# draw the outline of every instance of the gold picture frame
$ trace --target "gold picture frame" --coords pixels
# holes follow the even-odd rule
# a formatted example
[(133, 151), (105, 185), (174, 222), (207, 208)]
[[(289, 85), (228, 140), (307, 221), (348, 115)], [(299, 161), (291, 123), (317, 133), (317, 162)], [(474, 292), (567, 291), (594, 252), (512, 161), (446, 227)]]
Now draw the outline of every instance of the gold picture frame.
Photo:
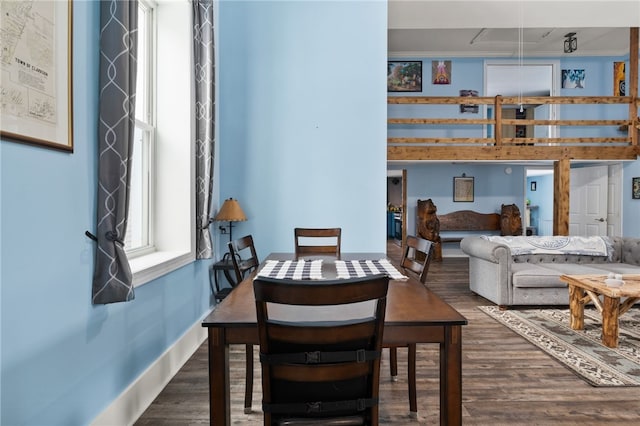
[(2, 38), (0, 69), (1, 114), (0, 135), (2, 139), (66, 151), (73, 152), (72, 53), (72, 1), (35, 2), (18, 0), (0, 3), (1, 21), (6, 36)]
[(462, 177), (453, 177), (453, 202), (474, 202), (474, 177), (468, 177), (464, 175)]

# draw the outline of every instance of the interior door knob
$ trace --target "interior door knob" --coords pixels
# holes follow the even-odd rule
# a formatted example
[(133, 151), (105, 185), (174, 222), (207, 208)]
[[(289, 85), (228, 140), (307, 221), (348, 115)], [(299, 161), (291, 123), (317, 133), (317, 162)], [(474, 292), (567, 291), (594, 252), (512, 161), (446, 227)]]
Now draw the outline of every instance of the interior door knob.
[(594, 219), (595, 221), (604, 222), (607, 220), (603, 218), (598, 218), (600, 219)]

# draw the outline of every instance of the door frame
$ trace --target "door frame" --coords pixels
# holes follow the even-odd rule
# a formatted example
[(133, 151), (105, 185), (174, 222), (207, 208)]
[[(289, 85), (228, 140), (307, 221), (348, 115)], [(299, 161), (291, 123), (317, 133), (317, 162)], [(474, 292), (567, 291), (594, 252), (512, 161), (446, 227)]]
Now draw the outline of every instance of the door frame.
[[(491, 77), (489, 71), (489, 67), (513, 67), (517, 69), (521, 66), (526, 68), (528, 66), (551, 66), (551, 80), (546, 88), (549, 88), (549, 96), (556, 96), (560, 91), (560, 76), (561, 64), (559, 59), (528, 59), (521, 62), (516, 59), (487, 59), (484, 62), (483, 72), (484, 70), (483, 93), (487, 94), (489, 82)], [(558, 119), (558, 105), (552, 103), (549, 107), (549, 120), (554, 120)], [(519, 77), (516, 71), (512, 82), (513, 86), (512, 91), (524, 91), (519, 82)], [(557, 133), (557, 126), (549, 126), (549, 137), (556, 137)], [(483, 105), (483, 114), (484, 118), (488, 118), (487, 109), (491, 106)], [(488, 137), (489, 125), (484, 125), (484, 138)], [(527, 96), (525, 93), (521, 96)], [(493, 115), (495, 118), (495, 111)]]

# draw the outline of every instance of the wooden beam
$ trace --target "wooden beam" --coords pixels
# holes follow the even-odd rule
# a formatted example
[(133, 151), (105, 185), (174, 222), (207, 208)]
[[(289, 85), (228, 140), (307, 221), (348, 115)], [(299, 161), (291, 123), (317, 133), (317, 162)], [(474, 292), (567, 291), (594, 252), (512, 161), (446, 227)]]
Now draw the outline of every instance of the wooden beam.
[(553, 223), (553, 235), (569, 235), (570, 187), (570, 160), (565, 159), (554, 162), (554, 200)]
[[(501, 123), (502, 119), (502, 96), (498, 94), (495, 98), (494, 116), (497, 123)], [(496, 124), (494, 127), (495, 145), (498, 146), (502, 145), (502, 124)]]
[[(626, 82), (627, 86), (628, 94), (632, 101), (629, 106), (629, 119), (632, 123), (636, 123), (638, 118), (638, 106), (637, 102), (638, 96), (638, 77), (639, 79), (638, 68), (639, 42), (639, 31), (638, 27), (630, 28), (630, 55), (629, 59), (630, 63), (629, 75)], [(638, 131), (637, 127), (633, 125), (628, 125), (628, 135), (632, 145), (634, 146), (638, 146)]]
[(485, 161), (508, 160), (514, 161), (533, 160), (549, 160), (553, 161), (563, 159), (588, 160), (636, 160), (638, 155), (638, 147), (625, 146), (617, 147), (568, 146), (518, 146), (514, 145), (492, 146), (408, 146), (387, 146), (387, 161), (441, 161), (448, 160)]

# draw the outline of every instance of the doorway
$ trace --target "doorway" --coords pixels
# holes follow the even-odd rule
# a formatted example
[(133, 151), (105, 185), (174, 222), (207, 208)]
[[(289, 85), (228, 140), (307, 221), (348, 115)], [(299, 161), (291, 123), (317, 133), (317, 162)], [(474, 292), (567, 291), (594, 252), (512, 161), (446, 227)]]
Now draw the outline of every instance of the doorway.
[(554, 175), (552, 166), (538, 166), (525, 168), (525, 212), (523, 220), (523, 226), (527, 235), (536, 235), (549, 236), (553, 235), (554, 183)]
[[(559, 76), (560, 63), (556, 60), (530, 60), (520, 63), (516, 60), (486, 60), (484, 66), (485, 77), (484, 86), (485, 97), (494, 97), (498, 95), (511, 97), (554, 96), (560, 91)], [(509, 118), (522, 118), (548, 120), (556, 119), (557, 113), (557, 105), (530, 105), (525, 104), (518, 106), (505, 106), (502, 117)], [(555, 126), (504, 126), (503, 137), (540, 137), (549, 138), (556, 137), (557, 130)], [(485, 118), (492, 118), (495, 114), (492, 106), (486, 106), (485, 113)], [(485, 137), (492, 137), (493, 133), (491, 126), (486, 126)]]
[(621, 200), (620, 196), (621, 190), (621, 164), (601, 165), (572, 168), (570, 179), (571, 194), (570, 203), (569, 235), (592, 236), (613, 236), (622, 235), (621, 222)]
[[(570, 190), (569, 235), (590, 236), (594, 235), (611, 236), (622, 235), (621, 206), (622, 165), (618, 163), (571, 167), (570, 175)], [(526, 208), (523, 220), (527, 235), (553, 235), (554, 181), (553, 166), (537, 166), (525, 168), (525, 204)]]
[(387, 239), (399, 246), (402, 246), (402, 242), (405, 240), (407, 219), (406, 199), (407, 193), (406, 175), (406, 170), (387, 170)]

